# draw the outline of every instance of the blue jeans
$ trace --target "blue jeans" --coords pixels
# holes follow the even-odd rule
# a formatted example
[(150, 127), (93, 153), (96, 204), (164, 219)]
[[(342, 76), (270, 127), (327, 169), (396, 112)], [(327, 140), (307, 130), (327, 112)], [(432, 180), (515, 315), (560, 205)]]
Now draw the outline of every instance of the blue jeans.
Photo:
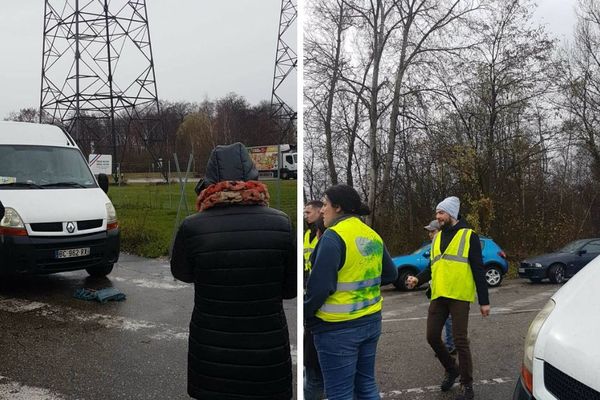
[(314, 339), (323, 375), (326, 392), (329, 400), (380, 400), (379, 391), (375, 379), (375, 370), (376, 348), (381, 332), (381, 319), (362, 326), (342, 329), (314, 334)]
[(449, 315), (446, 321), (444, 326), (445, 332), (445, 341), (446, 347), (450, 350), (455, 349), (455, 346), (452, 333), (452, 319), (451, 315)]
[(322, 400), (324, 397), (324, 384), (322, 375), (321, 371), (313, 368), (305, 367), (304, 370), (304, 400)]

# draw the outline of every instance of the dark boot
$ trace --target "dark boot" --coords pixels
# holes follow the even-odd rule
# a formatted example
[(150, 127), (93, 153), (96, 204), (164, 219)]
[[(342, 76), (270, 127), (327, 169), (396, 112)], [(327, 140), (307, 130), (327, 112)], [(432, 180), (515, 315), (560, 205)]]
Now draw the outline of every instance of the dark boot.
[(454, 384), (456, 380), (460, 375), (459, 370), (456, 368), (450, 371), (446, 371), (444, 379), (440, 385), (441, 391), (445, 392), (451, 389)]
[(472, 400), (474, 399), (474, 395), (473, 388), (472, 384), (467, 384), (465, 385), (461, 385), (459, 392), (459, 393), (455, 399), (456, 400)]

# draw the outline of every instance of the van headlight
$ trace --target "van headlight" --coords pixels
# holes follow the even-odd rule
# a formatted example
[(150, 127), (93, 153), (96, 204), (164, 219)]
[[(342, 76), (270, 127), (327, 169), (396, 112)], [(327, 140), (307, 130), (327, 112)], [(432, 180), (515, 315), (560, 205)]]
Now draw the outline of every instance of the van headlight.
[(7, 207), (5, 209), (5, 213), (4, 217), (0, 220), (0, 226), (4, 228), (21, 228), (21, 229), (25, 228), (23, 221), (17, 211), (13, 208)]
[(111, 202), (109, 202), (105, 204), (107, 213), (107, 230), (110, 230), (118, 228), (118, 223), (116, 210)]
[(24, 224), (23, 220), (15, 209), (9, 207), (5, 207), (5, 216), (0, 220), (0, 234), (10, 236), (27, 236), (27, 231)]
[(532, 372), (533, 366), (533, 356), (535, 343), (539, 333), (543, 325), (555, 307), (555, 302), (551, 298), (537, 315), (530, 326), (525, 341), (525, 346), (523, 363), (524, 367), (528, 369), (528, 371)]

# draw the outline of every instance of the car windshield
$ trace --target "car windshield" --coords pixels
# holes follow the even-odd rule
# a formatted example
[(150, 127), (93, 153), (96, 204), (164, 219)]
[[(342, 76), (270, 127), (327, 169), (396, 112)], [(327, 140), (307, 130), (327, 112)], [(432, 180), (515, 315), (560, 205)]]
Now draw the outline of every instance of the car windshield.
[(0, 189), (38, 189), (61, 188), (90, 188), (97, 187), (95, 180), (88, 167), (79, 149), (47, 146), (0, 145)]
[(560, 252), (569, 253), (570, 253), (574, 252), (578, 250), (586, 243), (587, 243), (587, 240), (583, 239), (585, 240), (579, 240), (572, 242), (571, 242), (561, 249), (560, 248)]

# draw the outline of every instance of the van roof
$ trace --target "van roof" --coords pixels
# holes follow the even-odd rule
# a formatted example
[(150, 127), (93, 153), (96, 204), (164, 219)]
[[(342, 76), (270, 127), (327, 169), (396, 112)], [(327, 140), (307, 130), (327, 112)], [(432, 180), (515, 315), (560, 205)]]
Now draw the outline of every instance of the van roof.
[(4, 145), (8, 144), (15, 145), (38, 145), (64, 147), (76, 147), (75, 143), (58, 127), (53, 125), (22, 122), (4, 121), (0, 121), (0, 145)]

